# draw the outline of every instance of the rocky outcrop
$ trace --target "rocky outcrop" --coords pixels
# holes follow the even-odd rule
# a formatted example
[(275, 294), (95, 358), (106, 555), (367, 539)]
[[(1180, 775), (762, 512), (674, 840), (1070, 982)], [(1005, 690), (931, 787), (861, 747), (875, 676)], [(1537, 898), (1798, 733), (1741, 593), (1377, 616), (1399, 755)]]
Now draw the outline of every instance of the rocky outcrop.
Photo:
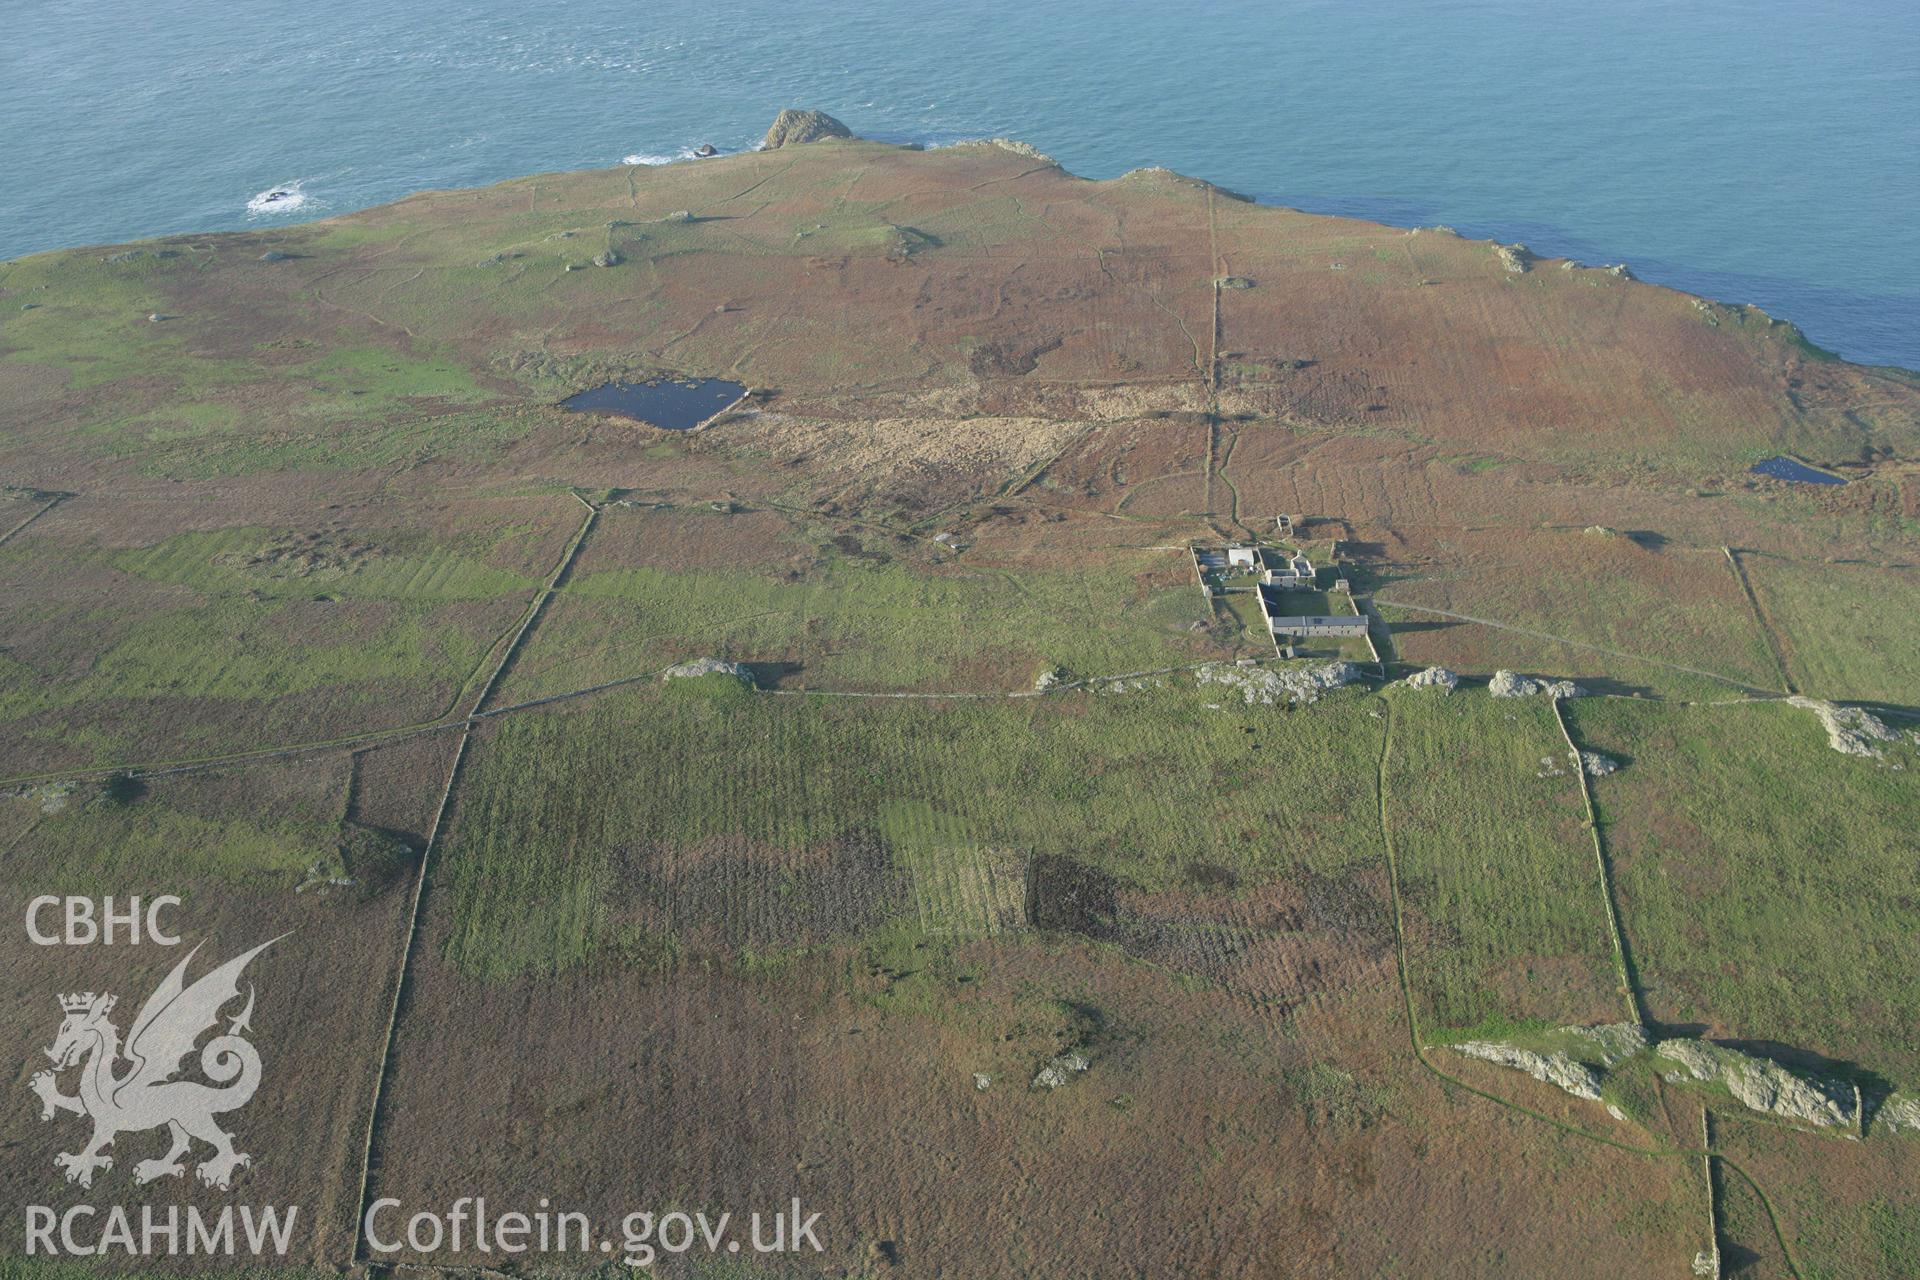
[(1029, 1086), (1034, 1089), (1054, 1090), (1067, 1083), (1076, 1075), (1088, 1071), (1091, 1062), (1084, 1054), (1076, 1050), (1069, 1050), (1053, 1057), (1039, 1069)]
[(1002, 151), (1048, 165), (1056, 165), (1057, 161), (1030, 144), (1016, 139), (998, 137), (987, 139), (974, 139), (951, 144), (953, 150), (970, 150), (993, 149)]
[(1406, 678), (1404, 682), (1409, 688), (1422, 689), (1436, 689), (1444, 694), (1451, 694), (1459, 686), (1459, 676), (1444, 667), (1429, 667)]
[(1920, 1132), (1920, 1094), (1894, 1093), (1886, 1099), (1875, 1114), (1873, 1122), (1875, 1126), (1884, 1128), (1890, 1133), (1903, 1131)]
[(1489, 691), (1495, 698), (1508, 698), (1527, 697), (1539, 693), (1541, 688), (1540, 683), (1511, 671), (1502, 669), (1495, 672), (1489, 683)]
[(824, 112), (789, 108), (781, 111), (767, 132), (762, 144), (762, 150), (773, 150), (784, 146), (804, 144), (824, 139), (849, 139), (854, 137), (850, 129), (841, 122)]
[(1551, 1084), (1576, 1097), (1591, 1101), (1601, 1100), (1599, 1072), (1561, 1052), (1546, 1054), (1498, 1042), (1469, 1041), (1453, 1045), (1454, 1050), (1464, 1055), (1519, 1070), (1537, 1080)]
[(1854, 1128), (1858, 1118), (1854, 1096), (1850, 1090), (1843, 1098), (1837, 1090), (1797, 1074), (1778, 1063), (1705, 1041), (1676, 1039), (1663, 1041), (1654, 1048), (1657, 1056), (1678, 1065), (1680, 1069), (1667, 1077), (1671, 1081), (1685, 1078), (1724, 1085), (1735, 1098), (1753, 1110), (1785, 1119), (1826, 1127)]
[(1359, 667), (1344, 660), (1311, 666), (1273, 669), (1209, 664), (1194, 671), (1195, 681), (1201, 685), (1221, 685), (1239, 693), (1246, 705), (1275, 705), (1285, 702), (1302, 705), (1316, 701), (1322, 693), (1345, 687), (1360, 677)]
[(1606, 776), (1618, 771), (1619, 763), (1600, 753), (1582, 750), (1577, 753), (1577, 761), (1586, 774), (1591, 777), (1599, 777)]
[(1489, 691), (1494, 697), (1503, 698), (1528, 697), (1543, 693), (1553, 699), (1568, 699), (1586, 696), (1585, 689), (1569, 680), (1536, 680), (1505, 669), (1495, 672), (1489, 683)]
[(679, 664), (666, 670), (661, 678), (667, 681), (684, 678), (693, 678), (711, 675), (723, 675), (730, 676), (749, 686), (755, 683), (750, 669), (741, 664), (709, 657), (704, 657)]
[(1495, 252), (1505, 270), (1515, 274), (1527, 272), (1535, 256), (1524, 244), (1517, 243), (1509, 245), (1494, 245)]
[[(1456, 1044), (1451, 1047), (1460, 1054), (1518, 1070), (1537, 1080), (1554, 1085), (1573, 1096), (1590, 1101), (1602, 1101), (1601, 1087), (1604, 1071), (1644, 1051), (1649, 1043), (1643, 1027), (1635, 1023), (1559, 1027), (1546, 1043), (1577, 1041), (1577, 1048), (1541, 1051), (1503, 1042), (1471, 1041)], [(1625, 1118), (1618, 1108), (1610, 1105), (1608, 1111), (1618, 1119)]]
[(1812, 712), (1821, 722), (1828, 734), (1829, 745), (1833, 750), (1850, 755), (1879, 758), (1885, 753), (1873, 743), (1897, 741), (1898, 735), (1874, 715), (1862, 708), (1840, 706), (1831, 702), (1796, 695), (1787, 699), (1789, 705)]

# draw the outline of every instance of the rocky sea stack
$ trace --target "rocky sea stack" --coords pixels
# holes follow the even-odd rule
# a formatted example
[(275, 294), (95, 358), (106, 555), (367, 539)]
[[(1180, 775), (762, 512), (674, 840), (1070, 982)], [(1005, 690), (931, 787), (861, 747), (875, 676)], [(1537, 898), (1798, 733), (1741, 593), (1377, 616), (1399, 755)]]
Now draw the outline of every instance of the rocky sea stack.
[(769, 150), (831, 138), (853, 138), (853, 133), (841, 122), (824, 112), (789, 108), (781, 111), (767, 132), (761, 149)]

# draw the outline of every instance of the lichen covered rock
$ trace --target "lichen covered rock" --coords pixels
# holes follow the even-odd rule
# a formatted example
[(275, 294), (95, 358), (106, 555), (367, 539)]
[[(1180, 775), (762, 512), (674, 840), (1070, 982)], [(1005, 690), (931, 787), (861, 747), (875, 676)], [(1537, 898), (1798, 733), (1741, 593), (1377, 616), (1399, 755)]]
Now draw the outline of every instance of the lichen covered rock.
[(1435, 689), (1444, 694), (1450, 694), (1459, 686), (1459, 677), (1448, 669), (1436, 666), (1427, 668), (1406, 678), (1404, 682), (1408, 687), (1418, 689)]
[(1514, 698), (1531, 696), (1539, 692), (1541, 687), (1539, 683), (1512, 671), (1503, 669), (1495, 672), (1489, 683), (1489, 691), (1495, 698)]
[(1088, 1070), (1090, 1066), (1088, 1058), (1079, 1051), (1070, 1050), (1057, 1055), (1042, 1066), (1033, 1078), (1030, 1088), (1052, 1090), (1061, 1087), (1075, 1076)]
[(1579, 765), (1589, 777), (1606, 776), (1618, 771), (1619, 763), (1601, 753), (1590, 751), (1580, 751), (1573, 754)]
[(1898, 741), (1898, 735), (1876, 716), (1862, 708), (1840, 706), (1831, 702), (1796, 695), (1787, 699), (1789, 705), (1812, 712), (1827, 730), (1830, 748), (1844, 754), (1881, 759), (1884, 753), (1873, 743)]
[(1657, 1056), (1679, 1065), (1685, 1075), (1697, 1081), (1723, 1084), (1736, 1099), (1755, 1111), (1819, 1126), (1852, 1128), (1858, 1120), (1852, 1093), (1840, 1097), (1837, 1090), (1797, 1074), (1776, 1062), (1705, 1041), (1674, 1039), (1661, 1042), (1655, 1049)]
[(741, 664), (709, 657), (704, 657), (679, 664), (662, 673), (662, 680), (693, 678), (711, 675), (724, 675), (734, 677), (750, 687), (754, 684), (754, 678), (749, 668)]
[(1246, 705), (1308, 704), (1317, 700), (1322, 693), (1345, 687), (1359, 678), (1359, 668), (1350, 662), (1334, 661), (1310, 666), (1289, 666), (1276, 669), (1209, 664), (1194, 671), (1195, 681), (1201, 685), (1221, 685), (1239, 693)]
[(1505, 270), (1515, 274), (1527, 272), (1535, 256), (1524, 244), (1517, 243), (1508, 245), (1494, 245), (1495, 252)]
[(854, 136), (846, 125), (824, 112), (789, 108), (781, 111), (764, 136), (762, 150), (773, 150), (784, 146), (804, 144), (824, 139), (848, 139)]
[(1890, 1133), (1903, 1131), (1920, 1132), (1920, 1094), (1894, 1093), (1884, 1101), (1874, 1116), (1874, 1124), (1885, 1129)]
[(1551, 1084), (1576, 1097), (1591, 1101), (1601, 1100), (1599, 1072), (1561, 1052), (1545, 1054), (1499, 1042), (1470, 1041), (1452, 1045), (1454, 1050), (1464, 1055), (1519, 1070), (1537, 1080)]

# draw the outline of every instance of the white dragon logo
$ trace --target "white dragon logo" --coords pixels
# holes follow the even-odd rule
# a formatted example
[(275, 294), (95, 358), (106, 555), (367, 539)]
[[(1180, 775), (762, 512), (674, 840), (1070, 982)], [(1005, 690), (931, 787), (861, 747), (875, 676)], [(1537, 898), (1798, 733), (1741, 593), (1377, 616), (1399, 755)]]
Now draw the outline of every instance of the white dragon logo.
[[(201, 1071), (220, 1088), (189, 1080), (172, 1080), (201, 1036), (219, 1022), (221, 1008), (239, 995), (238, 978), (249, 961), (280, 938), (273, 938), (186, 985), (183, 976), (198, 947), (177, 965), (147, 1000), (133, 1023), (123, 1053), (118, 1029), (108, 1017), (117, 1002), (111, 994), (79, 993), (60, 996), (64, 1019), (52, 1046), (44, 1051), (56, 1066), (35, 1074), (28, 1085), (42, 1100), (44, 1121), (63, 1111), (90, 1117), (95, 1129), (83, 1150), (54, 1157), (69, 1182), (90, 1188), (96, 1170), (110, 1170), (114, 1160), (103, 1152), (119, 1134), (167, 1126), (173, 1145), (163, 1158), (140, 1161), (133, 1170), (137, 1184), (185, 1173), (182, 1159), (196, 1138), (214, 1148), (214, 1154), (196, 1167), (197, 1178), (209, 1186), (228, 1190), (234, 1172), (252, 1158), (235, 1150), (232, 1137), (215, 1123), (214, 1116), (239, 1109), (253, 1097), (262, 1075), (259, 1053), (246, 1038), (255, 999), (250, 985), (245, 1007), (231, 1019), (227, 1033), (209, 1040), (199, 1054)], [(60, 1093), (57, 1075), (83, 1062), (76, 1096)]]

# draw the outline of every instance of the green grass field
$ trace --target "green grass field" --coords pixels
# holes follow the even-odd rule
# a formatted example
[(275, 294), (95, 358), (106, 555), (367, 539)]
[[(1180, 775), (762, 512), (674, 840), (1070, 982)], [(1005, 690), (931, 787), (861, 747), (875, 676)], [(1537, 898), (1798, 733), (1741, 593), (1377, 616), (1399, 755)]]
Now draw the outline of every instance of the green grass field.
[(1913, 624), (1914, 601), (1920, 589), (1920, 571), (1863, 565), (1817, 564), (1750, 554), (1743, 557), (1756, 596), (1781, 637), (1789, 670), (1804, 693), (1831, 699), (1873, 699), (1911, 706), (1920, 703), (1920, 639)]
[(77, 783), (38, 787), (1, 802), (17, 831), (6, 843), (7, 880), (38, 894), (130, 894), (174, 891), (182, 883), (225, 882), (238, 885), (277, 885), (291, 892), (314, 866), (328, 861), (340, 846), (347, 789), (348, 762), (338, 759), (287, 764), (267, 763), (137, 782)]
[(357, 598), (426, 602), (484, 599), (530, 591), (539, 584), (535, 578), (495, 567), (470, 555), (416, 538), (417, 548), (391, 551), (379, 546), (360, 551), (351, 543), (336, 551), (323, 544), (310, 565), (299, 559), (308, 546), (295, 532), (245, 527), (179, 534), (153, 547), (114, 555), (111, 562), (117, 569), (154, 581), (177, 583), (216, 596), (251, 594), (310, 597), (320, 594)]
[(611, 695), (575, 712), (518, 716), (495, 725), (470, 755), (452, 839), (437, 872), (453, 905), (447, 955), (467, 972), (490, 977), (561, 969), (586, 961), (607, 940), (609, 921), (642, 875), (619, 851), (668, 850), (686, 858), (731, 841), (773, 869), (742, 891), (774, 893), (786, 866), (803, 867), (829, 847), (879, 839), (893, 867), (909, 875), (931, 927), (959, 926), (983, 899), (988, 867), (1017, 866), (1029, 851), (1071, 857), (1146, 889), (1179, 887), (1201, 863), (1256, 883), (1304, 869), (1332, 876), (1378, 853), (1370, 784), (1379, 728), (1366, 698), (1346, 693), (1294, 714), (1218, 701), (1217, 692), (1184, 681), (1130, 693), (937, 703), (756, 694), (713, 677)]
[(1920, 1055), (1911, 1032), (1920, 1017), (1920, 868), (1913, 839), (1915, 751), (1891, 746), (1886, 763), (1832, 752), (1815, 717), (1781, 703), (1689, 708), (1615, 700), (1571, 703), (1571, 728), (1582, 745), (1625, 761), (1620, 772), (1593, 782), (1601, 824), (1615, 866), (1623, 919), (1652, 1018), (1671, 1024), (1704, 1024), (1729, 1037), (1779, 1043), (1845, 1061), (1909, 1087), (1920, 1080)]
[(1408, 970), (1425, 1034), (1436, 1038), (1503, 1030), (1518, 1024), (1613, 1021), (1626, 1016), (1613, 971), (1600, 885), (1582, 820), (1581, 797), (1548, 703), (1542, 698), (1498, 700), (1478, 691), (1445, 696), (1411, 690), (1393, 693), (1393, 746), (1386, 768), (1386, 814), (1396, 847), (1407, 920)]
[[(0, 652), (0, 718), (34, 751), (56, 749), (66, 759), (103, 766), (219, 753), (399, 726), (447, 714), (501, 636), (523, 612), (560, 549), (541, 503), (494, 507), (492, 525), (476, 520), (442, 529), (361, 527), (313, 532), (255, 526), (179, 533), (153, 545), (122, 550), (28, 538), (0, 548), (0, 574), (19, 594), (14, 641)], [(57, 626), (79, 611), (82, 625)]]
[(1123, 673), (1196, 662), (1222, 654), (1191, 628), (1203, 617), (1203, 603), (1191, 584), (1144, 588), (1134, 575), (1165, 567), (1165, 553), (1145, 553), (1096, 573), (951, 570), (930, 572), (897, 562), (873, 564), (846, 557), (830, 560), (795, 582), (751, 570), (673, 572), (642, 566), (578, 573), (566, 584), (515, 666), (506, 696), (527, 698), (655, 670), (687, 656), (709, 654), (739, 661), (798, 665), (788, 682), (833, 689), (960, 689), (1009, 691), (1029, 687), (1040, 671), (1063, 666), (1072, 677)]
[[(1574, 642), (1580, 668), (1626, 681), (1664, 682), (1689, 678), (1677, 670), (1648, 670), (1627, 655), (1642, 655), (1770, 690), (1780, 687), (1774, 664), (1737, 583), (1720, 550), (1642, 545), (1623, 534), (1564, 530), (1514, 530), (1503, 549), (1463, 537), (1461, 547), (1494, 563), (1447, 565), (1431, 576), (1379, 584), (1379, 597), (1407, 605), (1425, 605)], [(1504, 631), (1487, 639), (1493, 647), (1522, 654), (1541, 640)], [(1382, 605), (1383, 614), (1416, 623), (1439, 621), (1432, 616)], [(1421, 648), (1420, 640), (1409, 639), (1409, 651)], [(1657, 615), (1657, 632), (1647, 625)]]

